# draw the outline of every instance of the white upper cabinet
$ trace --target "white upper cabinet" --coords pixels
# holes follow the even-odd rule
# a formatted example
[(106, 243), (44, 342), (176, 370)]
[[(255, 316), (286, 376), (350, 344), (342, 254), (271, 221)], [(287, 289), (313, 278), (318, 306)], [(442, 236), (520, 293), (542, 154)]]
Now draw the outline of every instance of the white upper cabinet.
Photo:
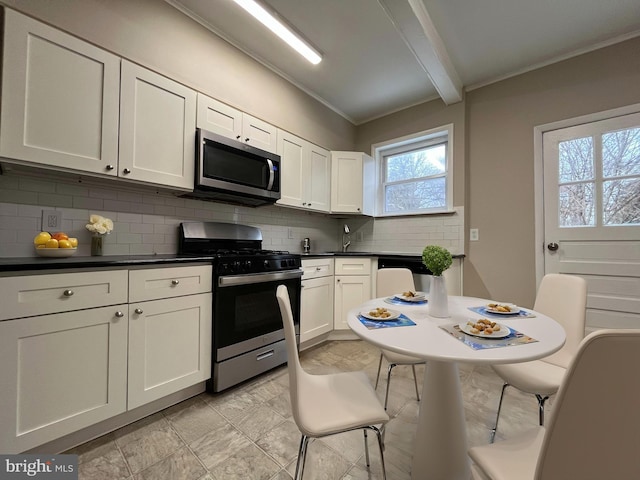
[(120, 58), (94, 46), (9, 9), (5, 9), (5, 20), (0, 137), (0, 155), (18, 163), (33, 164), (52, 169), (115, 177), (192, 191), (194, 181), (196, 93), (184, 86)]
[(373, 158), (361, 152), (332, 151), (331, 156), (331, 213), (348, 213), (368, 215), (372, 216), (374, 212), (374, 193), (375, 171)]
[(277, 128), (270, 124), (202, 94), (198, 94), (197, 115), (197, 127), (243, 142), (271, 153), (276, 153), (276, 136)]
[(2, 80), (2, 104), (0, 130), (0, 156), (58, 168), (78, 170), (117, 176), (116, 169), (108, 170), (109, 165), (117, 165), (118, 145), (118, 115), (120, 76), (120, 61), (118, 57), (9, 9), (3, 9), (5, 15)]
[(194, 183), (195, 151), (196, 92), (174, 81), (122, 59), (120, 113), (119, 175), (126, 179), (164, 185), (191, 190)]
[(282, 130), (278, 130), (278, 147), (277, 152), (281, 157), (281, 198), (276, 204), (324, 212), (328, 212), (330, 205), (330, 185), (331, 165), (330, 152), (294, 135)]

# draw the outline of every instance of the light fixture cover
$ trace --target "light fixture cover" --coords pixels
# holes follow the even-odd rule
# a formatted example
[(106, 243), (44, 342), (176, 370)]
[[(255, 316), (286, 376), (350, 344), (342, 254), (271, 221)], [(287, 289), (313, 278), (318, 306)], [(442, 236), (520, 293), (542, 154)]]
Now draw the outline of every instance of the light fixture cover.
[(262, 23), (274, 33), (314, 65), (320, 63), (322, 57), (318, 51), (312, 47), (291, 27), (286, 24), (263, 6), (255, 0), (233, 0), (240, 6)]

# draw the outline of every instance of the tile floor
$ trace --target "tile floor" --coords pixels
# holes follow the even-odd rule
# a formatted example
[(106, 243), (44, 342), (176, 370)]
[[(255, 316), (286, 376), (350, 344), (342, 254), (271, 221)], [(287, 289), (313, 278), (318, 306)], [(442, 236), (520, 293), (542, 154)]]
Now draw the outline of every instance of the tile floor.
[[(300, 435), (290, 412), (287, 370), (284, 366), (220, 394), (204, 393), (137, 422), (66, 452), (79, 454), (79, 480), (255, 480), (287, 480), (293, 477)], [(369, 435), (372, 469), (365, 468), (363, 438), (360, 430), (313, 441), (309, 444), (304, 480), (335, 480), (380, 479), (379, 457), (374, 435)], [(418, 408), (410, 366), (399, 366), (393, 370), (388, 410), (392, 419), (387, 425), (385, 457), (388, 480), (409, 479), (414, 431)], [(470, 446), (489, 442), (488, 430), (493, 421), (502, 381), (488, 367), (462, 366), (460, 370)], [(349, 370), (365, 370), (374, 384), (379, 356), (378, 349), (362, 341), (329, 342), (301, 353), (302, 365), (312, 373), (325, 373)], [(508, 388), (505, 398), (498, 439), (537, 424), (537, 404), (534, 398)], [(384, 361), (378, 392), (383, 402), (386, 383), (386, 365)], [(420, 387), (424, 366), (418, 366), (418, 381)]]

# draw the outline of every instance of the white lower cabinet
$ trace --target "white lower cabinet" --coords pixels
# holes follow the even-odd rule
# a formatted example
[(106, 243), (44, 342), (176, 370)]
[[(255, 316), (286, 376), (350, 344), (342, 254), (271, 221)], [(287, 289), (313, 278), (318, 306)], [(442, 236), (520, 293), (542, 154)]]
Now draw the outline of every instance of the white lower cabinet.
[(371, 283), (371, 258), (347, 257), (345, 258), (335, 258), (335, 281), (334, 330), (348, 330), (347, 315), (348, 311), (360, 305), (366, 301), (372, 298)]
[(131, 409), (142, 405), (208, 379), (211, 371), (211, 337), (212, 293), (207, 293), (138, 303), (129, 305), (129, 341), (127, 406)]
[(0, 373), (0, 451), (4, 453), (19, 453), (114, 416), (125, 411), (127, 407), (127, 304), (46, 315), (0, 322), (0, 347), (3, 363)]
[(303, 275), (302, 279), (301, 302), (300, 337), (301, 343), (307, 342), (324, 334), (330, 332), (333, 328), (334, 280), (334, 262), (332, 258), (325, 259), (311, 259), (302, 261)]
[(3, 308), (0, 314), (0, 349), (3, 364), (0, 370), (0, 452), (8, 454), (24, 452), (207, 380), (211, 373), (211, 322), (212, 302), (210, 265), (187, 266), (7, 276), (0, 278), (0, 292)]

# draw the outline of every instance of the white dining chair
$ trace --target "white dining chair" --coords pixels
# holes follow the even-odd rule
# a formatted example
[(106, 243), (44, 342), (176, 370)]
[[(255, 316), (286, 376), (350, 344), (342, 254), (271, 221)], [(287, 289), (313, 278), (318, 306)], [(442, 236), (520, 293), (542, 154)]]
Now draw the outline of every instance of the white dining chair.
[[(412, 273), (408, 268), (385, 268), (377, 270), (376, 283), (376, 297), (382, 297), (389, 296), (407, 291), (415, 291), (415, 286)], [(412, 369), (417, 401), (421, 400), (420, 399), (415, 366), (426, 362), (422, 359), (397, 353), (382, 348), (376, 377), (376, 382), (374, 388), (378, 387), (383, 357), (388, 364), (387, 375), (387, 382), (384, 405), (385, 411), (387, 408), (392, 369), (399, 365), (410, 365)]]
[(506, 387), (512, 386), (526, 393), (534, 394), (538, 401), (540, 426), (544, 426), (544, 410), (546, 399), (557, 392), (569, 364), (576, 352), (581, 341), (584, 337), (587, 293), (586, 281), (581, 277), (563, 274), (546, 274), (542, 280), (535, 301), (534, 310), (550, 317), (562, 325), (566, 333), (566, 341), (561, 350), (543, 359), (522, 363), (491, 366), (504, 382), (501, 393), (495, 423), (490, 435), (490, 441), (494, 442)]
[(300, 364), (289, 295), (286, 285), (279, 285), (276, 294), (282, 316), (287, 352), (291, 407), (295, 422), (302, 434), (294, 479), (298, 480), (302, 479), (308, 443), (310, 438), (318, 438), (359, 429), (363, 429), (364, 434), (366, 466), (370, 466), (367, 438), (367, 429), (376, 433), (380, 454), (382, 478), (386, 480), (383, 439), (381, 431), (376, 425), (384, 425), (389, 421), (389, 417), (380, 402), (366, 374), (360, 371), (317, 375), (307, 373)]
[(640, 462), (638, 458), (640, 414), (640, 376), (637, 371), (640, 360), (640, 330), (605, 329), (594, 332), (583, 339), (564, 377), (547, 427), (539, 426), (506, 440), (469, 449), (469, 456), (473, 462), (472, 475), (474, 479), (509, 480), (546, 480), (569, 479), (593, 480), (612, 479), (640, 479)]

